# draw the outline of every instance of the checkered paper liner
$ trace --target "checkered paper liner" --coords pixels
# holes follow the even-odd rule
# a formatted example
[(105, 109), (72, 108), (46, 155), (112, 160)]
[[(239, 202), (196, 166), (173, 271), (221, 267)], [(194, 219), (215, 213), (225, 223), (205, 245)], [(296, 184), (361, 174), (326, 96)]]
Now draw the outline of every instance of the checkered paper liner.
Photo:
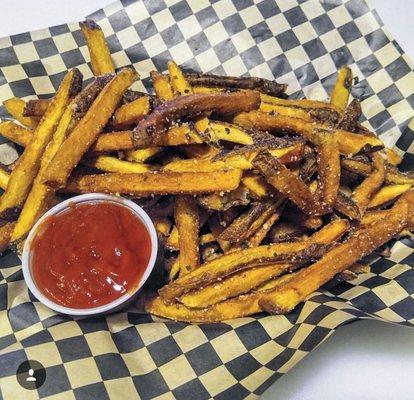
[[(105, 317), (75, 319), (55, 313), (38, 302), (29, 292), (23, 280), (19, 259), (9, 251), (0, 258), (0, 399), (36, 398), (71, 399), (234, 399), (256, 398), (283, 374), (342, 325), (363, 318), (373, 318), (412, 326), (414, 321), (414, 244), (407, 240), (395, 241), (390, 257), (373, 260), (371, 272), (349, 282), (326, 286), (287, 316), (271, 316), (263, 314), (219, 324), (192, 325), (159, 320), (131, 307), (125, 312)], [(403, 169), (408, 169), (413, 163), (414, 124), (409, 125), (414, 112), (414, 76), (411, 62), (385, 29), (375, 10), (363, 1), (236, 0), (141, 1), (121, 0), (91, 15), (103, 28), (117, 67), (133, 64), (143, 79), (136, 85), (139, 90), (150, 89), (149, 72), (153, 69), (165, 72), (167, 60), (173, 59), (185, 69), (228, 75), (262, 77), (289, 84), (288, 93), (294, 96), (326, 99), (332, 88), (339, 67), (348, 63), (359, 80), (351, 93), (362, 100), (365, 126), (378, 132), (387, 145), (404, 154)], [(68, 69), (77, 66), (87, 79), (92, 77), (87, 50), (77, 22), (0, 39), (0, 101), (13, 96), (26, 98), (50, 97)], [(46, 369), (47, 377), (44, 386), (30, 392), (19, 387), (15, 375), (18, 365), (27, 359), (39, 360)], [(2, 139), (0, 143), (0, 161), (9, 164), (18, 156), (13, 145)], [(0, 110), (0, 116), (6, 117), (5, 110)]]

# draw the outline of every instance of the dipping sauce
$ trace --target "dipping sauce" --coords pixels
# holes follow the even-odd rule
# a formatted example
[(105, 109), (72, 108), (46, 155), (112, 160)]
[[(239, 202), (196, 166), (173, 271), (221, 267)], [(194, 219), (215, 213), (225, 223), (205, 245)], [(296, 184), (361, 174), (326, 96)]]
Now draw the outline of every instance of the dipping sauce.
[(109, 202), (98, 201), (74, 205), (61, 213), (47, 218), (39, 228), (31, 244), (32, 257), (31, 262), (33, 280), (40, 291), (51, 300), (66, 307), (81, 309), (97, 307), (109, 303), (137, 287), (147, 267), (151, 254), (151, 238), (143, 222), (127, 207)]

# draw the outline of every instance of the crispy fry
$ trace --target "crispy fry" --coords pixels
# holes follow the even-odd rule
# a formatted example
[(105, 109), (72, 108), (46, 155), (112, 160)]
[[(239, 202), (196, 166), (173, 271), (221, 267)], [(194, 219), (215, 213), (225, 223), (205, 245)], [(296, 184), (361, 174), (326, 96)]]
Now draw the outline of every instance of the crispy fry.
[(111, 73), (115, 73), (115, 67), (113, 62), (103, 33), (99, 25), (92, 20), (86, 20), (83, 22), (79, 23), (82, 32), (85, 38), (89, 51), (92, 70), (95, 76)]
[(132, 161), (140, 163), (147, 161), (150, 158), (157, 154), (161, 151), (161, 147), (148, 147), (150, 148), (134, 150), (130, 150), (125, 153), (125, 157), (128, 161)]
[(268, 131), (283, 131), (289, 133), (296, 133), (311, 141), (314, 130), (321, 131), (326, 130), (336, 136), (337, 141), (341, 154), (348, 156), (364, 152), (378, 150), (384, 147), (382, 141), (376, 137), (366, 136), (338, 129), (329, 129), (322, 125), (315, 123), (309, 123), (297, 118), (292, 118), (280, 115), (272, 115), (258, 111), (253, 111), (246, 113), (241, 113), (234, 118), (233, 122), (241, 126)]
[(391, 165), (392, 164), (386, 164), (385, 166), (386, 170), (386, 174), (385, 183), (390, 184), (409, 184), (413, 185), (414, 183), (414, 174), (412, 171), (406, 172), (400, 172), (396, 167)]
[(263, 224), (247, 241), (247, 247), (256, 247), (260, 245), (272, 227), (279, 219), (282, 214), (284, 207), (282, 204)]
[(394, 150), (389, 148), (384, 149), (384, 153), (385, 152), (388, 163), (389, 163), (394, 166), (398, 166), (402, 161), (403, 158)]
[(257, 199), (269, 196), (270, 195), (275, 192), (275, 191), (271, 185), (269, 185), (263, 177), (252, 172), (245, 172), (245, 173), (242, 179), (242, 183), (246, 186), (252, 196)]
[(209, 74), (190, 74), (188, 73), (184, 75), (192, 86), (201, 86), (217, 88), (226, 88), (249, 89), (254, 90), (274, 96), (279, 96), (286, 91), (287, 85), (283, 84), (278, 84), (277, 82), (255, 77), (240, 77), (220, 76)]
[(245, 205), (249, 204), (250, 200), (248, 194), (248, 190), (242, 185), (241, 185), (233, 191), (226, 193), (213, 193), (208, 195), (200, 196), (197, 199), (198, 203), (203, 207), (210, 210), (225, 211), (232, 207), (241, 205)]
[(363, 213), (374, 195), (380, 188), (384, 181), (385, 177), (385, 168), (383, 159), (379, 153), (373, 153), (373, 161), (374, 171), (353, 191), (352, 198), (356, 204), (357, 204), (361, 211)]
[(355, 98), (346, 108), (343, 113), (340, 119), (336, 125), (337, 128), (352, 132), (356, 131), (358, 127), (358, 121), (362, 113), (360, 102)]
[(54, 190), (43, 183), (44, 173), (53, 158), (68, 135), (70, 134), (74, 127), (87, 111), (94, 100), (110, 78), (109, 76), (103, 76), (97, 78), (76, 96), (71, 101), (64, 112), (54, 133), (50, 141), (47, 146), (41, 159), (39, 171), (34, 181), (18, 220), (12, 235), (11, 240), (13, 243), (26, 237), (28, 233), (39, 217), (49, 208), (53, 201), (54, 197)]
[(343, 158), (341, 161), (341, 167), (353, 173), (355, 173), (359, 175), (365, 176), (365, 177), (372, 173), (372, 166), (370, 160), (366, 158), (357, 158), (353, 157), (355, 158)]
[(236, 189), (239, 185), (241, 177), (241, 171), (236, 170), (208, 173), (199, 173), (155, 172), (139, 174), (125, 174), (113, 173), (98, 175), (85, 175), (71, 178), (64, 192), (75, 193), (102, 192), (117, 194), (130, 194), (131, 196), (142, 197), (154, 194), (197, 194), (210, 193), (218, 191), (230, 191)]
[(116, 129), (122, 129), (127, 128), (132, 125), (136, 124), (144, 118), (150, 111), (150, 101), (148, 96), (143, 96), (129, 103), (123, 105), (116, 110), (112, 119), (110, 123), (111, 128)]
[(292, 310), (310, 294), (327, 282), (335, 275), (348, 268), (363, 257), (369, 254), (377, 248), (385, 243), (399, 233), (403, 228), (407, 226), (409, 220), (413, 213), (413, 201), (411, 192), (410, 196), (402, 197), (391, 210), (387, 211), (386, 218), (356, 232), (343, 243), (336, 246), (325, 254), (321, 259), (312, 265), (300, 271), (294, 278), (284, 285), (266, 294), (259, 302), (262, 309), (272, 313), (285, 313)]
[(292, 241), (296, 241), (302, 239), (306, 237), (305, 233), (307, 229), (302, 226), (297, 225), (291, 222), (280, 221), (270, 230), (269, 235), (269, 240), (271, 243), (275, 243)]
[(207, 159), (211, 159), (216, 156), (220, 153), (220, 150), (216, 147), (211, 146), (206, 144), (190, 144), (188, 145), (184, 145), (180, 147), (180, 150), (184, 152), (188, 157), (192, 158)]
[(4, 190), (6, 190), (8, 182), (9, 182), (10, 175), (4, 165), (0, 165), (0, 188)]
[(172, 301), (186, 293), (199, 287), (211, 284), (223, 278), (239, 271), (251, 268), (254, 265), (263, 265), (275, 262), (279, 262), (283, 263), (290, 262), (294, 263), (320, 257), (325, 247), (310, 242), (308, 243), (281, 243), (263, 246), (232, 252), (204, 264), (192, 272), (163, 287), (159, 292), (162, 297), (165, 301)]
[(15, 224), (15, 222), (9, 222), (7, 223), (6, 223), (0, 227), (0, 254), (2, 253), (8, 248), (10, 240)]
[(194, 198), (189, 196), (176, 196), (174, 216), (178, 234), (179, 256), (176, 262), (170, 271), (170, 279), (171, 279), (178, 275), (181, 277), (196, 269), (199, 265), (199, 236), (200, 222), (198, 208)]
[(66, 75), (45, 115), (41, 120), (34, 133), (33, 138), (29, 143), (12, 172), (10, 178), (7, 188), (0, 200), (0, 216), (7, 220), (13, 220), (23, 205), (40, 167), (41, 159), (43, 153), (54, 132), (71, 97), (79, 91), (81, 87), (82, 76), (77, 69), (73, 69)]
[(45, 172), (44, 179), (46, 184), (56, 189), (64, 187), (70, 174), (84, 154), (94, 142), (114, 111), (122, 96), (125, 91), (138, 77), (137, 73), (130, 69), (125, 68), (118, 73), (103, 89), (99, 94), (85, 115), (62, 145)]
[(168, 237), (170, 233), (171, 229), (171, 221), (167, 218), (157, 218), (155, 219), (154, 220), (154, 225), (158, 235), (161, 235), (165, 237)]
[(167, 64), (171, 83), (175, 96), (188, 95), (193, 93), (191, 85), (187, 80), (185, 76), (182, 71), (174, 61), (170, 60)]
[(313, 110), (329, 110), (340, 114), (341, 109), (334, 105), (323, 101), (314, 100), (306, 99), (288, 99), (280, 98), (263, 94), (261, 94), (261, 98), (262, 102), (276, 105), (281, 106), (293, 108), (297, 108), (310, 111)]
[(337, 79), (332, 92), (331, 97), (331, 103), (343, 110), (347, 107), (348, 102), (353, 78), (351, 68), (344, 66), (340, 68)]
[(42, 117), (46, 111), (48, 106), (50, 105), (51, 99), (37, 99), (35, 100), (29, 100), (26, 104), (23, 112), (23, 116), (28, 117)]
[(209, 143), (216, 143), (221, 140), (246, 145), (250, 145), (254, 144), (253, 138), (245, 131), (235, 125), (223, 122), (219, 122), (210, 120), (206, 118), (202, 118), (194, 124), (195, 130)]
[(10, 115), (14, 118), (24, 126), (28, 128), (32, 129), (36, 128), (39, 122), (40, 118), (36, 117), (30, 117), (24, 116), (24, 110), (26, 106), (26, 102), (21, 99), (15, 97), (4, 101), (3, 104)]
[(28, 145), (33, 136), (33, 132), (31, 130), (21, 126), (11, 121), (4, 121), (0, 123), (0, 134), (11, 141), (20, 145), (24, 147)]
[(134, 148), (132, 137), (132, 131), (116, 131), (118, 132), (103, 133), (99, 135), (95, 143), (90, 147), (89, 152), (92, 153), (103, 153), (116, 151), (123, 150), (133, 150)]
[(248, 92), (242, 93), (234, 92), (236, 93), (202, 94), (196, 94), (178, 97), (173, 100), (165, 102), (155, 109), (150, 115), (140, 122), (134, 130), (134, 142), (137, 147), (146, 147), (158, 144), (168, 127), (174, 124), (182, 117), (194, 117), (209, 111), (214, 111), (224, 115), (233, 114), (258, 108), (260, 104), (260, 98), (257, 92)]
[(411, 188), (411, 184), (405, 184), (401, 185), (395, 185), (385, 186), (380, 189), (371, 199), (368, 205), (368, 209), (380, 207), (384, 206), (397, 199), (401, 195), (407, 191)]
[[(224, 280), (188, 293), (180, 297), (180, 302), (191, 308), (203, 308), (218, 303), (231, 297), (246, 293), (275, 277), (287, 271), (293, 270), (298, 267), (293, 264), (275, 264), (273, 265), (254, 267), (248, 270), (232, 275)], [(345, 220), (338, 219), (327, 225), (319, 231), (313, 234), (309, 240), (321, 244), (329, 244), (339, 239), (349, 228), (349, 223)]]
[(121, 160), (115, 157), (107, 156), (100, 156), (95, 158), (90, 158), (83, 160), (83, 164), (106, 172), (123, 173), (143, 173), (151, 171), (151, 167), (142, 163)]
[(151, 71), (150, 75), (152, 80), (153, 86), (158, 100), (162, 102), (171, 100), (174, 98), (174, 94), (168, 76), (161, 74), (156, 71)]
[(337, 211), (341, 214), (351, 219), (358, 220), (361, 218), (361, 211), (358, 206), (351, 198), (347, 196), (343, 193), (339, 191), (337, 197), (335, 201), (334, 207), (335, 211)]
[(169, 250), (178, 251), (179, 249), (179, 234), (178, 230), (176, 226), (173, 226), (173, 227), (166, 241), (166, 246)]

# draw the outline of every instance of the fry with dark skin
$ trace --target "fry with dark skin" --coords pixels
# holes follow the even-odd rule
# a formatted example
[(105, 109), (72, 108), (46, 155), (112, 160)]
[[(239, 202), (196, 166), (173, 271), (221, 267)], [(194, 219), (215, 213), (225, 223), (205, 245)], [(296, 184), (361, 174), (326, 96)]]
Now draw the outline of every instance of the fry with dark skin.
[(320, 260), (308, 267), (300, 271), (294, 278), (284, 285), (266, 294), (259, 302), (262, 309), (271, 313), (278, 314), (286, 313), (292, 310), (309, 295), (320, 288), (324, 284), (337, 274), (352, 266), (356, 262), (376, 249), (397, 235), (408, 225), (409, 221), (413, 214), (414, 192), (407, 192), (408, 196), (403, 196), (390, 210), (386, 212), (386, 217), (365, 228), (359, 230), (343, 243), (336, 246), (325, 254)]
[(28, 117), (42, 117), (46, 111), (48, 106), (49, 106), (51, 100), (49, 99), (38, 99), (34, 100), (29, 100), (26, 104), (23, 112), (23, 116)]
[(57, 189), (65, 187), (69, 175), (89, 148), (93, 144), (115, 110), (125, 91), (138, 77), (137, 73), (130, 69), (125, 68), (118, 73), (103, 89), (99, 94), (85, 115), (77, 125), (70, 135), (64, 142), (46, 170), (44, 176), (44, 182), (51, 187)]
[(15, 226), (15, 222), (10, 222), (6, 223), (0, 227), (0, 254), (2, 253), (8, 248), (10, 240), (13, 230)]
[(65, 109), (71, 98), (79, 92), (82, 82), (82, 76), (76, 68), (67, 73), (46, 113), (37, 126), (33, 135), (33, 140), (31, 140), (11, 173), (7, 188), (0, 200), (0, 217), (9, 220), (13, 220), (21, 209), (24, 203), (40, 167), (42, 155), (52, 136), (63, 114)]
[(134, 130), (134, 143), (137, 148), (155, 146), (159, 144), (163, 135), (167, 129), (181, 118), (186, 117), (195, 117), (200, 115), (205, 112), (215, 111), (223, 115), (235, 114), (239, 112), (252, 110), (258, 108), (260, 104), (260, 95), (256, 92), (251, 92), (239, 93), (200, 94), (196, 94), (185, 96), (180, 96), (173, 100), (165, 102), (159, 106), (149, 115), (143, 120), (138, 125)]
[(336, 125), (337, 128), (348, 131), (353, 132), (357, 129), (358, 125), (358, 121), (362, 114), (360, 103), (357, 99), (354, 99), (346, 108), (340, 119)]
[(128, 194), (132, 196), (141, 197), (150, 196), (154, 194), (197, 194), (212, 193), (218, 191), (230, 191), (235, 189), (239, 186), (241, 177), (241, 171), (237, 170), (229, 171), (217, 171), (210, 173), (199, 173), (155, 172), (135, 174), (112, 173), (96, 175), (86, 175), (74, 177), (70, 179), (64, 191), (68, 193), (77, 193), (100, 192), (116, 194)]
[(339, 191), (336, 198), (334, 206), (334, 210), (347, 217), (354, 220), (359, 220), (361, 217), (361, 211), (357, 204), (349, 197)]
[(350, 68), (346, 66), (340, 68), (337, 79), (332, 92), (331, 97), (331, 103), (343, 110), (347, 107), (353, 78), (352, 72)]
[(111, 73), (115, 73), (115, 67), (113, 62), (103, 33), (100, 27), (92, 20), (86, 20), (79, 24), (86, 41), (89, 51), (92, 70), (95, 76)]
[(23, 100), (15, 97), (4, 101), (3, 104), (6, 109), (9, 113), (9, 114), (23, 125), (28, 128), (32, 129), (36, 128), (39, 122), (40, 118), (38, 117), (32, 117), (24, 116), (24, 111), (27, 103)]

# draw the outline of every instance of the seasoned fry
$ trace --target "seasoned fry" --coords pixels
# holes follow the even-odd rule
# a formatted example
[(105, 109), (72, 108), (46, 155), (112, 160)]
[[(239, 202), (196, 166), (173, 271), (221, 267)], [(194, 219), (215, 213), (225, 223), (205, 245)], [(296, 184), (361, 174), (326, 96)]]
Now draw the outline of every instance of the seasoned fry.
[(165, 301), (171, 301), (190, 291), (202, 286), (213, 283), (236, 272), (251, 268), (254, 265), (263, 265), (275, 262), (292, 263), (300, 262), (314, 258), (319, 258), (326, 247), (309, 242), (310, 243), (281, 243), (246, 249), (229, 253), (204, 264), (192, 272), (163, 287), (159, 292), (162, 297)]
[(47, 185), (56, 189), (64, 187), (67, 181), (69, 175), (84, 154), (94, 142), (114, 111), (122, 96), (125, 91), (138, 77), (137, 73), (130, 69), (125, 68), (118, 73), (104, 88), (99, 94), (85, 115), (62, 145), (45, 172), (44, 180)]
[(54, 132), (71, 97), (79, 91), (81, 86), (82, 76), (76, 68), (67, 73), (46, 113), (35, 130), (33, 138), (25, 149), (17, 164), (10, 175), (10, 179), (6, 190), (0, 200), (0, 217), (9, 220), (13, 220), (22, 207), (24, 203), (40, 167), (41, 159), (42, 155)]
[(280, 115), (273, 115), (258, 111), (253, 111), (246, 113), (241, 113), (234, 118), (233, 122), (241, 126), (268, 131), (283, 131), (287, 133), (296, 133), (312, 141), (312, 135), (314, 131), (322, 131), (326, 130), (336, 136), (337, 141), (340, 153), (346, 156), (357, 154), (363, 152), (378, 150), (384, 147), (382, 141), (376, 137), (361, 135), (339, 129), (330, 129), (322, 125), (315, 123), (309, 123), (297, 118), (292, 118)]
[(115, 67), (113, 62), (103, 33), (100, 27), (92, 20), (85, 20), (84, 22), (78, 23), (84, 36), (89, 50), (92, 70), (95, 76), (111, 73), (115, 73)]
[(361, 211), (357, 204), (349, 197), (340, 191), (339, 191), (334, 205), (334, 209), (341, 214), (351, 219), (358, 220), (361, 218)]
[(24, 107), (23, 116), (28, 117), (42, 117), (46, 111), (49, 105), (50, 105), (51, 99), (38, 99), (34, 100), (29, 100)]
[(10, 115), (14, 118), (24, 126), (28, 128), (32, 129), (36, 128), (38, 124), (40, 119), (37, 117), (30, 117), (24, 116), (24, 110), (26, 106), (26, 102), (18, 98), (14, 97), (4, 101), (3, 104)]
[(117, 151), (122, 150), (133, 150), (134, 148), (132, 137), (132, 131), (116, 131), (118, 132), (103, 133), (99, 135), (95, 143), (90, 147), (89, 152), (92, 153), (101, 153)]
[(411, 188), (411, 184), (405, 184), (401, 185), (395, 185), (385, 186), (380, 189), (371, 199), (369, 203), (367, 208), (370, 209), (374, 208), (381, 207), (388, 204), (396, 199)]
[(336, 125), (337, 128), (352, 132), (356, 131), (358, 127), (358, 121), (362, 113), (360, 102), (355, 98), (346, 108), (340, 119)]
[(15, 224), (15, 222), (9, 222), (7, 223), (6, 223), (0, 227), (0, 254), (2, 253), (8, 248), (10, 240)]
[(389, 163), (394, 166), (398, 166), (402, 161), (403, 158), (394, 150), (387, 148), (383, 151), (385, 151), (386, 156), (388, 163)]
[(15, 123), (11, 121), (4, 121), (0, 123), (0, 134), (11, 141), (25, 147), (29, 144), (30, 140), (32, 139), (33, 133), (32, 131)]
[(322, 101), (313, 100), (307, 99), (287, 99), (275, 97), (263, 94), (261, 94), (261, 98), (262, 102), (263, 102), (275, 105), (293, 108), (298, 108), (304, 110), (310, 111), (321, 110), (325, 110), (335, 112), (339, 115), (342, 110), (336, 106), (332, 104)]
[(157, 145), (168, 127), (177, 122), (180, 118), (187, 117), (194, 117), (209, 111), (214, 111), (223, 115), (233, 114), (244, 111), (248, 111), (259, 108), (260, 102), (260, 98), (257, 92), (248, 92), (242, 93), (234, 92), (236, 93), (202, 94), (195, 94), (184, 96), (180, 96), (173, 100), (165, 102), (155, 109), (148, 117), (141, 121), (134, 130), (134, 142), (136, 147), (147, 147)]
[(25, 202), (10, 241), (15, 242), (25, 237), (40, 216), (49, 208), (53, 201), (54, 197), (54, 190), (43, 183), (44, 174), (51, 161), (58, 151), (61, 145), (73, 129), (78, 122), (85, 114), (96, 97), (110, 79), (110, 76), (103, 76), (97, 78), (76, 96), (69, 104), (64, 112), (54, 133), (50, 141), (47, 146), (41, 159), (39, 171), (34, 181), (28, 196)]
[(135, 162), (140, 163), (147, 161), (148, 159), (157, 154), (161, 151), (161, 147), (148, 147), (150, 148), (134, 150), (130, 150), (125, 153), (125, 156), (126, 160)]
[(242, 184), (238, 188), (233, 191), (226, 193), (215, 193), (198, 197), (197, 200), (200, 205), (205, 208), (210, 210), (225, 211), (232, 207), (241, 205), (245, 205), (249, 204), (250, 200), (248, 195), (248, 191)]
[(260, 245), (274, 224), (278, 221), (282, 214), (284, 207), (283, 203), (263, 224), (246, 242), (247, 247), (256, 247)]
[(174, 216), (178, 235), (179, 253), (179, 257), (170, 270), (170, 279), (172, 279), (178, 275), (181, 277), (196, 269), (199, 265), (199, 236), (200, 222), (198, 208), (194, 198), (189, 196), (177, 196), (175, 202), (175, 207)]
[(64, 192), (76, 193), (100, 192), (118, 194), (128, 194), (132, 196), (142, 197), (154, 194), (195, 194), (212, 193), (218, 191), (230, 191), (236, 189), (239, 185), (241, 177), (241, 171), (237, 170), (217, 172), (210, 173), (198, 173), (156, 172), (137, 174), (127, 174), (111, 173), (99, 175), (86, 175), (75, 177), (69, 180)]
[(171, 100), (174, 98), (174, 94), (168, 76), (161, 74), (156, 71), (151, 71), (150, 75), (152, 80), (153, 86), (158, 100), (162, 102)]
[(300, 271), (294, 278), (284, 285), (266, 294), (259, 302), (262, 309), (269, 312), (278, 314), (290, 312), (294, 308), (309, 295), (337, 274), (348, 268), (363, 257), (369, 254), (377, 248), (385, 243), (396, 235), (406, 227), (413, 213), (413, 192), (409, 196), (401, 198), (391, 210), (387, 211), (386, 218), (380, 220), (365, 228), (363, 228), (356, 232), (343, 243), (336, 246), (325, 254), (321, 259), (312, 265)]
[(148, 96), (143, 96), (129, 103), (123, 105), (116, 110), (112, 119), (110, 122), (110, 127), (114, 129), (122, 129), (127, 128), (132, 125), (136, 124), (146, 116), (150, 111), (150, 101)]
[(170, 233), (171, 229), (171, 221), (167, 218), (155, 218), (153, 222), (158, 235), (161, 235), (165, 237), (168, 237)]
[(269, 185), (263, 177), (254, 173), (246, 172), (243, 177), (242, 180), (243, 185), (248, 189), (253, 198), (259, 199), (265, 197), (266, 197), (275, 192), (275, 191), (271, 185)]
[[(180, 297), (179, 301), (188, 307), (193, 308), (203, 308), (218, 303), (231, 297), (246, 293), (275, 277), (289, 270), (293, 270), (298, 267), (293, 264), (276, 264), (272, 265), (254, 267), (248, 270), (237, 273), (220, 282), (218, 282), (195, 291), (190, 292)], [(311, 236), (310, 241), (322, 244), (329, 244), (339, 239), (349, 228), (349, 222), (339, 219), (332, 222)]]
[(8, 182), (9, 182), (10, 175), (9, 173), (3, 165), (0, 165), (0, 188), (4, 190), (6, 190)]
[(379, 153), (373, 153), (373, 161), (374, 171), (353, 191), (352, 198), (356, 204), (357, 204), (363, 214), (371, 199), (380, 188), (384, 181), (385, 177), (385, 168), (383, 159)]
[(352, 86), (352, 81), (353, 77), (351, 69), (346, 66), (340, 68), (337, 79), (332, 92), (331, 97), (331, 103), (343, 110), (347, 107), (351, 88)]
[(198, 120), (194, 125), (195, 130), (209, 143), (216, 143), (221, 140), (246, 145), (250, 145), (254, 144), (254, 141), (251, 135), (250, 135), (245, 131), (235, 125), (223, 122), (219, 122), (210, 120), (206, 118), (201, 118), (203, 119)]
[(279, 96), (286, 91), (287, 85), (283, 84), (278, 84), (277, 82), (255, 77), (237, 77), (221, 76), (209, 74), (192, 74), (188, 73), (184, 75), (192, 86), (202, 86), (218, 88), (228, 88), (247, 89), (254, 90), (274, 96)]
[(83, 164), (106, 172), (123, 173), (143, 173), (151, 171), (151, 167), (142, 163), (121, 160), (115, 157), (107, 156), (100, 156), (95, 158), (89, 158), (84, 160)]
[(177, 96), (192, 94), (193, 92), (191, 85), (187, 80), (185, 76), (182, 71), (174, 61), (170, 60), (167, 64), (171, 83), (174, 93)]

